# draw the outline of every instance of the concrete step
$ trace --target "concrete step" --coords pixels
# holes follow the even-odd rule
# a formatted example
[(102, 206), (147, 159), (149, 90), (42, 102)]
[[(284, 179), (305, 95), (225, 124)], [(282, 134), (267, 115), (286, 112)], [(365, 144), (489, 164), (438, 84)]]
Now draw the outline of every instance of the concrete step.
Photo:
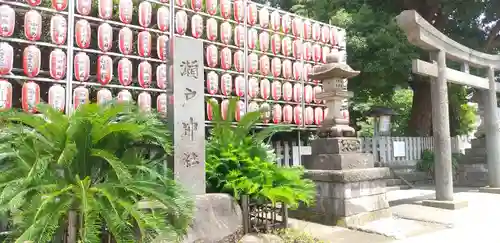
[(486, 149), (482, 148), (474, 148), (472, 149), (466, 149), (464, 156), (468, 156), (479, 157), (486, 156), (487, 152)]
[(485, 147), (486, 145), (485, 138), (480, 138), (482, 139), (472, 139), (471, 142), (471, 147), (475, 148), (476, 147)]
[(404, 182), (400, 179), (387, 179), (385, 180), (386, 182), (386, 186), (393, 186), (404, 185)]
[[(406, 180), (411, 183), (414, 183), (420, 181), (425, 181), (429, 179), (429, 177), (427, 173), (425, 172), (415, 171), (411, 171), (413, 172), (396, 172), (396, 175), (399, 176), (400, 176)], [(396, 178), (398, 177), (394, 177)]]
[(465, 155), (464, 157), (460, 158), (459, 163), (460, 164), (482, 164), (486, 163), (486, 156), (477, 156)]
[(396, 186), (387, 186), (386, 188), (386, 192), (393, 191), (401, 190), (405, 190), (410, 189), (410, 187), (406, 185), (400, 185)]

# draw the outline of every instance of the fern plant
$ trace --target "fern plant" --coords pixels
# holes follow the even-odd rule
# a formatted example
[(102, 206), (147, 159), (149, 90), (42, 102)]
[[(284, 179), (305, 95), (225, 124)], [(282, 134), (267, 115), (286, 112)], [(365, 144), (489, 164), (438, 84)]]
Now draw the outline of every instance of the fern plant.
[(207, 191), (229, 193), (238, 199), (242, 195), (249, 195), (253, 200), (271, 201), (272, 203), (283, 202), (293, 207), (297, 207), (300, 202), (307, 204), (312, 203), (316, 192), (314, 184), (311, 180), (303, 178), (304, 170), (299, 167), (281, 167), (276, 164), (276, 155), (267, 142), (272, 135), (277, 132), (290, 130), (290, 126), (271, 126), (256, 130), (255, 126), (260, 121), (263, 111), (247, 112), (235, 126), (232, 122), (236, 109), (237, 99), (231, 99), (228, 106), (226, 120), (222, 119), (220, 108), (217, 104), (208, 101), (212, 107), (214, 125), (206, 146), (206, 165)]
[[(137, 111), (136, 106), (112, 104), (101, 106), (94, 104), (82, 105), (69, 117), (44, 104), (39, 107), (40, 115), (35, 115), (14, 111), (2, 113), (0, 117), (6, 124), (0, 131), (0, 153), (2, 173), (0, 175), (0, 213), (10, 212), (13, 231), (7, 242), (50, 242), (58, 230), (68, 225), (70, 243), (82, 242), (95, 243), (101, 242), (101, 233), (104, 226), (117, 243), (126, 242), (149, 242), (158, 235), (174, 241), (184, 234), (191, 219), (193, 203), (170, 177), (163, 165), (170, 148), (168, 131), (165, 124), (154, 115), (148, 115)], [(146, 210), (139, 208), (138, 203), (145, 200), (154, 202), (161, 206)]]

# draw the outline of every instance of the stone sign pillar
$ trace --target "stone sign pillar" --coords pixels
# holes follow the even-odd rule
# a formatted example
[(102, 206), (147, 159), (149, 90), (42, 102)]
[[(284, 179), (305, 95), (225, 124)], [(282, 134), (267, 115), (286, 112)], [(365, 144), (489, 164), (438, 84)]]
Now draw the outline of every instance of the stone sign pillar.
[(355, 71), (346, 64), (340, 62), (340, 57), (338, 53), (331, 53), (327, 58), (327, 63), (314, 67), (311, 78), (317, 80), (322, 80), (324, 92), (317, 96), (325, 100), (329, 111), (327, 116), (319, 129), (319, 138), (312, 141), (312, 154), (304, 162), (304, 166), (307, 170), (306, 176), (314, 181), (317, 186), (317, 201), (315, 207), (308, 208), (302, 207), (293, 213), (299, 217), (325, 224), (354, 227), (369, 221), (391, 215), (387, 209), (389, 205), (386, 196), (384, 179), (390, 177), (390, 170), (386, 168), (374, 168), (374, 159), (372, 154), (361, 153), (361, 141), (355, 137), (355, 130), (348, 123), (348, 119), (344, 119), (340, 112), (342, 100), (353, 95), (347, 91), (347, 79), (358, 75), (360, 71)]
[(173, 139), (173, 154), (169, 162), (169, 168), (173, 170), (175, 179), (183, 185), (186, 190), (193, 194), (204, 194), (206, 189), (205, 180), (205, 117), (204, 82), (203, 43), (199, 40), (192, 39), (181, 37), (177, 37), (168, 45), (172, 48), (170, 56), (173, 57), (169, 64), (171, 65), (173, 73), (169, 75), (174, 79), (170, 84), (170, 88), (173, 93), (169, 103), (167, 116)]

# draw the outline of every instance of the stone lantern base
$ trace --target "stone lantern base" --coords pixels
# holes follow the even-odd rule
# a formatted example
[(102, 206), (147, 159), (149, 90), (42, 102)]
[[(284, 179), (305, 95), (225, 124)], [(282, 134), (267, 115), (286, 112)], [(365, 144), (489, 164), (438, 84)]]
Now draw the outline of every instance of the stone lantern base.
[(342, 137), (343, 138), (320, 138), (312, 141), (312, 154), (303, 161), (307, 177), (315, 182), (317, 187), (316, 205), (309, 207), (304, 206), (289, 213), (296, 217), (328, 225), (336, 225), (349, 227), (362, 225), (366, 222), (390, 216), (388, 209), (389, 205), (386, 196), (385, 179), (390, 177), (390, 168), (374, 168), (374, 158), (372, 154), (361, 153), (361, 144), (359, 139)]

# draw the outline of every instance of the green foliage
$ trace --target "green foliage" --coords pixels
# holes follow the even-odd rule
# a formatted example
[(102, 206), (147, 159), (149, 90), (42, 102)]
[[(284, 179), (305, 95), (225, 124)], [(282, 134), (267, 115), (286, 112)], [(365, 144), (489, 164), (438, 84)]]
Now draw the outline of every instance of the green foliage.
[(278, 230), (272, 233), (280, 236), (283, 240), (283, 242), (290, 243), (324, 243), (324, 241), (320, 240), (309, 234), (295, 229), (288, 228), (286, 229)]
[[(117, 242), (147, 242), (159, 235), (174, 241), (184, 234), (192, 215), (192, 202), (172, 179), (164, 168), (164, 161), (170, 149), (168, 132), (165, 124), (153, 115), (138, 112), (136, 106), (111, 104), (104, 106), (93, 104), (82, 105), (70, 117), (58, 112), (47, 105), (39, 105), (40, 116), (14, 111), (2, 113), (0, 118), (7, 123), (0, 131), (0, 152), (2, 173), (0, 175), (0, 213), (8, 212), (12, 215), (11, 222), (15, 231), (10, 237), (9, 242), (49, 242), (57, 230), (65, 227), (69, 210), (78, 212), (78, 241), (91, 243), (100, 242), (100, 235), (104, 224)], [(138, 205), (140, 201), (151, 201), (159, 206), (154, 209), (142, 210)]]
[(247, 112), (236, 125), (231, 124), (236, 110), (236, 100), (231, 98), (227, 112), (226, 120), (222, 119), (218, 104), (210, 103), (213, 108), (214, 125), (206, 146), (206, 166), (207, 192), (229, 193), (238, 199), (242, 195), (248, 195), (255, 200), (269, 200), (274, 203), (279, 202), (284, 202), (293, 207), (298, 206), (299, 201), (307, 204), (311, 203), (316, 193), (314, 183), (310, 180), (302, 178), (304, 173), (303, 168), (289, 168), (281, 167), (276, 164), (276, 154), (265, 141), (276, 132), (291, 130), (286, 126), (270, 126), (254, 132), (256, 123), (260, 121), (262, 111)]
[[(434, 152), (430, 150), (426, 149), (422, 152), (422, 159), (417, 163), (416, 168), (419, 171), (426, 172), (434, 178), (435, 174), (434, 173), (435, 166), (434, 159)], [(458, 160), (461, 155), (462, 154), (452, 154), (452, 168), (454, 172), (454, 174), (457, 173), (458, 165)]]

